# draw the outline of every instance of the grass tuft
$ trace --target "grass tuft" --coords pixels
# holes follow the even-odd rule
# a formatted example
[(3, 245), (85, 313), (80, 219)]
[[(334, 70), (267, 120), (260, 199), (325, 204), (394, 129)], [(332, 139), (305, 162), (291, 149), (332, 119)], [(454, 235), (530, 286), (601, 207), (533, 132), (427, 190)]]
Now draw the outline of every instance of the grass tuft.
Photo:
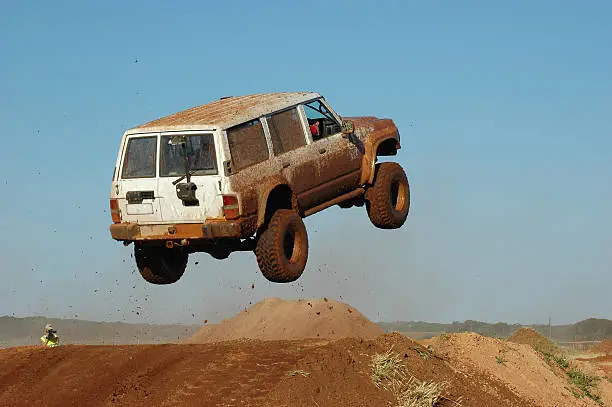
[(288, 376), (293, 377), (299, 374), (305, 377), (307, 377), (311, 374), (310, 373), (303, 370), (294, 370), (287, 373)]
[(429, 357), (430, 356), (428, 352), (418, 348), (415, 348), (416, 351), (422, 359), (427, 360)]
[[(417, 379), (408, 372), (399, 354), (395, 354), (390, 350), (384, 353), (374, 355), (372, 358), (371, 368), (372, 368), (371, 378), (375, 386), (384, 388), (392, 393), (396, 399), (399, 407), (435, 407), (442, 398), (442, 394), (447, 384), (446, 382), (424, 382)], [(460, 404), (451, 400), (455, 405), (460, 406)]]
[(549, 364), (553, 360), (567, 375), (571, 384), (572, 384), (576, 387), (572, 389), (566, 388), (577, 398), (589, 397), (600, 405), (603, 405), (601, 397), (593, 391), (597, 390), (597, 385), (600, 377), (590, 376), (583, 372), (575, 368), (568, 370), (570, 366), (569, 360), (565, 357), (554, 352), (536, 348), (544, 357)]
[(602, 406), (602, 403), (599, 395), (592, 393), (592, 390), (597, 388), (597, 384), (600, 379), (599, 377), (590, 376), (579, 370), (575, 369), (571, 369), (571, 370), (567, 372), (568, 376), (573, 384), (582, 391), (582, 395), (592, 399)]
[(390, 350), (382, 354), (375, 354), (372, 359), (372, 372), (371, 376), (372, 380), (377, 387), (381, 386), (385, 387), (384, 382), (393, 380), (401, 376), (403, 367), (399, 354), (393, 354)]
[(436, 382), (422, 382), (411, 376), (404, 380), (395, 380), (392, 386), (398, 402), (398, 407), (429, 407), (434, 406), (440, 401), (442, 393), (446, 386), (445, 382), (438, 383)]
[(564, 370), (566, 370), (568, 367), (569, 369), (569, 362), (565, 357), (559, 356), (553, 356), (553, 359), (557, 364), (560, 367)]

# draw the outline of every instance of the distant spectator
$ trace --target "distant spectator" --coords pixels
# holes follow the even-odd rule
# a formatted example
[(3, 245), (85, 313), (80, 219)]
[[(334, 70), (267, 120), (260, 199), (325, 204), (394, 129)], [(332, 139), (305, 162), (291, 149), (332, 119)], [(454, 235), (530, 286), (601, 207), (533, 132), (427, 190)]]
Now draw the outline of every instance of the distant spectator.
[(59, 336), (57, 335), (57, 331), (49, 324), (48, 323), (45, 327), (45, 335), (43, 335), (40, 339), (44, 347), (54, 347), (59, 346)]

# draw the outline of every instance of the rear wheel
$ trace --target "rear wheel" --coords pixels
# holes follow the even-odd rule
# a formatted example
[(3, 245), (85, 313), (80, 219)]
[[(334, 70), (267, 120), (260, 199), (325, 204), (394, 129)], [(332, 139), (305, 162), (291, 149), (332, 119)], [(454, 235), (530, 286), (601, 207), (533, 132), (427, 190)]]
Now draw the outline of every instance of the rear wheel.
[(307, 262), (308, 254), (308, 238), (306, 229), (302, 219), (295, 210), (279, 209), (274, 214), (265, 230), (258, 239), (255, 252), (260, 269), (265, 278), (271, 282), (286, 283), (297, 280), (302, 274)]
[(174, 283), (180, 279), (184, 273), (188, 262), (188, 254), (183, 248), (175, 248), (169, 249), (164, 247), (154, 246), (141, 246), (135, 245), (134, 252), (137, 266), (142, 277), (149, 283), (161, 285)]
[(405, 173), (401, 166), (394, 162), (384, 162), (376, 165), (376, 170), (374, 184), (366, 191), (366, 209), (372, 224), (381, 229), (397, 229), (403, 225), (408, 215), (410, 203), (410, 190), (408, 181)]

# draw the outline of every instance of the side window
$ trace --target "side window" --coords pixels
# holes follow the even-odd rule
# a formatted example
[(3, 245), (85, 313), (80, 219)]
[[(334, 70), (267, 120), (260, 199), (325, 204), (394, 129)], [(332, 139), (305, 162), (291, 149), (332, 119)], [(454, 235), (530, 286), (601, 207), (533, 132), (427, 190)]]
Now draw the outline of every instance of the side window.
[(267, 120), (273, 146), (274, 155), (279, 155), (306, 145), (306, 140), (303, 128), (298, 114), (297, 107), (292, 109), (271, 115)]
[(303, 105), (313, 139), (315, 141), (322, 138), (328, 137), (341, 131), (341, 126), (320, 100), (317, 100)]
[(269, 158), (269, 152), (262, 125), (259, 120), (255, 120), (227, 129), (226, 133), (233, 165), (235, 171), (238, 171), (249, 166), (259, 163)]
[(137, 178), (150, 178), (156, 176), (156, 161), (157, 137), (132, 137), (128, 141), (123, 163), (122, 174), (122, 179)]

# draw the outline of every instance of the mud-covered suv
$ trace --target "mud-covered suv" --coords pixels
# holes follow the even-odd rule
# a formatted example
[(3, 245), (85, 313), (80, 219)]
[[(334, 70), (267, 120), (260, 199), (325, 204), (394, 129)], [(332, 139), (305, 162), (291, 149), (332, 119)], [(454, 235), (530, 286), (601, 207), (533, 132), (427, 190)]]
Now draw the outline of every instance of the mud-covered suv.
[(113, 177), (110, 198), (112, 220), (111, 237), (128, 245), (133, 242), (136, 265), (145, 281), (156, 284), (169, 284), (178, 281), (185, 271), (190, 252), (206, 252), (218, 259), (225, 259), (234, 251), (254, 251), (260, 269), (265, 278), (273, 282), (292, 282), (301, 276), (308, 258), (308, 235), (302, 219), (334, 205), (345, 208), (365, 205), (371, 222), (378, 228), (391, 229), (402, 227), (407, 217), (410, 204), (410, 194), (408, 180), (401, 166), (393, 162), (377, 163), (377, 157), (396, 155), (400, 145), (400, 136), (392, 120), (372, 117), (341, 118), (319, 93), (294, 92), (260, 94), (225, 98), (164, 117), (128, 130), (123, 135)]

